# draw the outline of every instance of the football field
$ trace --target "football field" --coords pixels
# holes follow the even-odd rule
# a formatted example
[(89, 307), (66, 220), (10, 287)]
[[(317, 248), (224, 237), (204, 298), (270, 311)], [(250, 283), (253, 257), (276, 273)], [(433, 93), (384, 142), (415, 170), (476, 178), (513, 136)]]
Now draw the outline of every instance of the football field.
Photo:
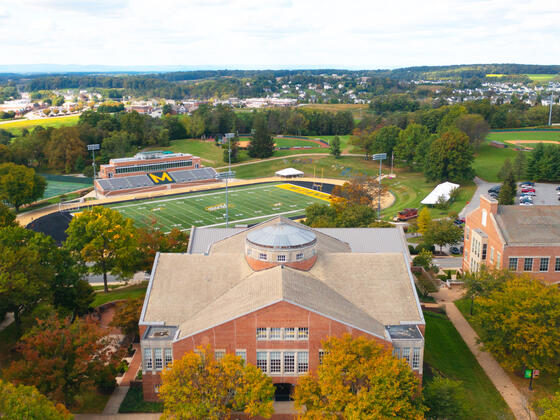
[[(183, 230), (190, 229), (193, 225), (199, 227), (205, 226), (220, 227), (225, 227), (226, 198), (224, 189), (215, 191), (200, 192), (168, 197), (157, 198), (114, 204), (107, 206), (121, 212), (124, 216), (134, 219), (137, 226), (145, 226), (155, 219), (157, 226), (167, 232), (175, 227)], [(325, 204), (329, 202), (329, 194), (324, 193), (286, 183), (276, 183), (229, 188), (229, 215), (230, 227), (240, 224), (251, 224), (258, 223), (276, 215), (282, 215), (287, 217), (303, 215), (307, 206), (316, 203)]]

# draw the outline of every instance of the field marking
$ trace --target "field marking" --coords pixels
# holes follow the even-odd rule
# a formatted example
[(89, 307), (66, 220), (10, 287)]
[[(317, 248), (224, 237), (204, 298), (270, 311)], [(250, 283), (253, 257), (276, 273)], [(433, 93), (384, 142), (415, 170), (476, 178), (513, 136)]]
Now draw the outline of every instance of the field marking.
[(325, 193), (307, 188), (291, 184), (282, 184), (274, 186), (277, 188), (283, 189), (294, 192), (326, 201), (330, 202), (330, 194)]
[[(119, 206), (110, 206), (111, 208), (116, 209), (122, 208), (133, 207), (143, 205), (150, 203), (156, 204), (157, 203), (175, 201), (202, 197), (206, 197), (216, 195), (220, 195), (225, 194), (225, 190), (218, 192), (193, 195), (186, 197), (185, 196), (167, 199), (160, 199), (162, 200), (154, 199), (143, 199), (142, 202), (131, 204)], [(246, 188), (241, 191), (257, 190), (260, 189), (269, 188), (269, 186), (262, 186), (260, 187)], [(198, 201), (203, 201), (201, 200), (195, 200)], [(290, 185), (289, 183), (285, 185)], [(151, 200), (153, 201), (146, 201)]]
[[(297, 209), (299, 210), (295, 210), (284, 212), (272, 214), (244, 219), (239, 220), (229, 221), (230, 224), (234, 222), (243, 222), (253, 220), (261, 219), (270, 217), (271, 218), (287, 214), (298, 212), (305, 211), (305, 209)], [(202, 226), (199, 228), (214, 227), (219, 226), (226, 225), (225, 221), (224, 223), (220, 223), (212, 225)]]

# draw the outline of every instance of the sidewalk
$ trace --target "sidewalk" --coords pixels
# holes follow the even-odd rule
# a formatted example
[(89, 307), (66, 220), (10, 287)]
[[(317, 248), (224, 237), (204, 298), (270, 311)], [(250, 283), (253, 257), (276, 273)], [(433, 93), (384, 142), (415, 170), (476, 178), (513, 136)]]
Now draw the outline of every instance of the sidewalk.
[(442, 287), (438, 292), (432, 294), (438, 304), (445, 306), (447, 315), (487, 375), (512, 411), (517, 420), (524, 420), (537, 419), (536, 414), (530, 410), (527, 399), (522, 395), (510, 379), (508, 375), (495, 359), (488, 353), (482, 350), (482, 345), (478, 343), (478, 336), (458, 309), (453, 302), (462, 297), (462, 289), (458, 288), (447, 289), (446, 287)]

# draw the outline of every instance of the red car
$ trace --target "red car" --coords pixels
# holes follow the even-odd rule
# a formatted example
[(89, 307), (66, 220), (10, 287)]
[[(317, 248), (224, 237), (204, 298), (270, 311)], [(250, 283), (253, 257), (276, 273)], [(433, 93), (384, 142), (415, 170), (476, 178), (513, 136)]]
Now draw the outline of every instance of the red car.
[(537, 191), (533, 188), (522, 188), (522, 193), (526, 193), (530, 192), (534, 193)]

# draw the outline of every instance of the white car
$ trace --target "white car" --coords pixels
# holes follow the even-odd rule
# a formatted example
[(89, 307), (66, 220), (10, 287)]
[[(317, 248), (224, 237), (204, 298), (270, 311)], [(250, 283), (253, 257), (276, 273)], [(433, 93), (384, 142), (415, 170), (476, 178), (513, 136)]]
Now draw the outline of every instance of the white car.
[(518, 205), (525, 206), (532, 206), (533, 204), (532, 202), (526, 201), (524, 202), (522, 202)]

